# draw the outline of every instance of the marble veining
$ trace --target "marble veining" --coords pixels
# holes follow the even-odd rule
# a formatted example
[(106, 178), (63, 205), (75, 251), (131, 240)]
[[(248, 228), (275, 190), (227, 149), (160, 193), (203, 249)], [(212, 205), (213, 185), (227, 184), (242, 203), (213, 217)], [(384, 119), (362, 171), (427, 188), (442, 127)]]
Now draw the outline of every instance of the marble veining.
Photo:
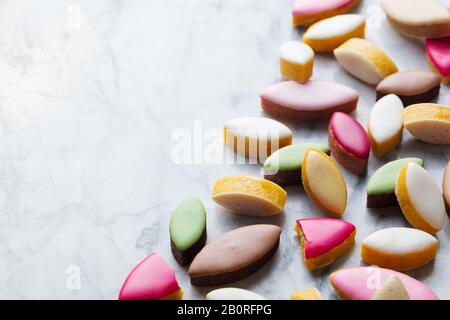
[[(181, 200), (190, 195), (199, 196), (205, 204), (209, 239), (241, 225), (265, 222), (280, 225), (283, 229), (280, 246), (273, 259), (258, 273), (232, 285), (252, 290), (268, 298), (288, 299), (295, 290), (313, 286), (318, 288), (325, 299), (337, 299), (327, 279), (330, 272), (344, 266), (364, 265), (359, 256), (359, 245), (365, 236), (383, 227), (407, 225), (398, 209), (370, 210), (365, 208), (366, 177), (360, 178), (343, 169), (349, 190), (349, 203), (344, 218), (358, 226), (357, 244), (349, 253), (327, 268), (309, 273), (302, 260), (293, 227), (297, 218), (323, 216), (298, 187), (288, 188), (288, 200), (284, 214), (269, 219), (236, 216), (217, 206), (209, 197), (214, 180), (225, 175), (241, 174), (261, 176), (260, 167), (255, 165), (208, 163), (179, 164), (172, 161), (174, 131), (184, 129), (187, 135), (195, 131), (195, 124), (201, 124), (203, 132), (214, 129), (220, 132), (224, 121), (240, 116), (260, 116), (259, 91), (281, 79), (278, 69), (278, 46), (286, 40), (300, 38), (303, 31), (291, 28), (290, 1), (258, 0), (70, 0), (50, 1), (15, 0), (0, 2), (0, 217), (0, 299), (116, 299), (121, 285), (130, 269), (152, 251), (157, 251), (176, 268), (179, 281), (188, 299), (201, 299), (209, 289), (190, 287), (186, 269), (178, 267), (170, 251), (168, 226), (170, 214)], [(376, 1), (365, 0), (356, 10), (368, 17), (367, 38), (385, 50), (402, 70), (428, 68), (424, 55), (423, 42), (404, 38), (392, 29)], [(384, 163), (399, 157), (416, 156), (425, 158), (425, 166), (441, 184), (444, 166), (450, 157), (450, 148), (417, 142), (406, 131), (401, 146), (381, 159), (370, 156), (369, 175)], [(375, 90), (353, 78), (340, 68), (332, 55), (316, 55), (313, 78), (344, 83), (361, 93), (356, 119), (366, 126), (371, 106), (375, 103)], [(437, 236), (440, 242), (437, 258), (433, 263), (409, 273), (428, 284), (441, 298), (449, 299), (450, 226), (447, 219), (444, 229)], [(285, 122), (294, 131), (294, 142), (308, 140), (327, 143), (326, 124), (296, 124)], [(442, 87), (438, 102), (449, 105), (449, 87)]]

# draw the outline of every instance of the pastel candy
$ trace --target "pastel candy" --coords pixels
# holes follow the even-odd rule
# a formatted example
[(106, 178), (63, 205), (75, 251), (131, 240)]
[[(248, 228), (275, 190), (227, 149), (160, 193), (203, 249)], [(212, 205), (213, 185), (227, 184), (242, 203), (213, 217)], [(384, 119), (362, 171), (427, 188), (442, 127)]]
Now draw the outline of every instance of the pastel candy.
[(338, 111), (349, 113), (353, 112), (357, 106), (359, 95), (356, 91), (348, 87), (332, 82), (311, 80), (303, 84), (292, 81), (287, 81), (278, 83), (262, 91), (261, 96), (261, 100), (262, 108), (268, 113), (274, 116), (297, 121), (320, 120), (324, 120), (329, 118), (333, 112)]
[(400, 227), (388, 228), (377, 231), (371, 234), (364, 239), (361, 246), (361, 256), (364, 261), (369, 264), (396, 270), (408, 270), (420, 267), (428, 263), (433, 260), (436, 254), (438, 246), (438, 240), (431, 235), (423, 231), (417, 229)]
[(330, 277), (330, 281), (338, 294), (342, 299), (355, 300), (370, 300), (373, 296), (376, 290), (380, 288), (382, 284), (391, 276), (395, 276), (399, 278), (405, 287), (411, 300), (439, 300), (438, 296), (429, 288), (421, 282), (405, 274), (388, 269), (373, 267), (357, 267), (355, 268), (347, 268), (336, 271)]
[(273, 119), (258, 117), (240, 117), (227, 121), (224, 126), (224, 137), (225, 143), (236, 152), (248, 157), (264, 159), (279, 148), (290, 145), (292, 141), (292, 132), (287, 126)]
[(344, 15), (340, 15), (319, 21), (308, 28), (303, 37), (303, 41), (311, 47), (316, 52), (331, 52), (336, 48), (346, 41), (352, 38), (363, 38), (365, 33), (365, 19), (363, 16), (356, 14), (346, 14)]
[(434, 73), (430, 71), (414, 70), (416, 71), (410, 71), (398, 72), (390, 75), (381, 81), (376, 88), (377, 94), (377, 100), (378, 100), (387, 95), (394, 94), (398, 96), (403, 103), (404, 107), (413, 104), (428, 102), (434, 99), (439, 95), (440, 87), (440, 77)]
[(418, 229), (434, 234), (443, 228), (445, 213), (445, 204), (439, 187), (430, 174), (422, 167), (414, 163), (409, 163), (403, 166), (397, 178), (395, 192), (401, 209), (405, 217), (411, 225)]
[(120, 291), (119, 300), (145, 300), (168, 299), (181, 299), (183, 294), (177, 282), (174, 269), (169, 265), (156, 253), (151, 253), (133, 269), (127, 277)]
[(305, 262), (309, 270), (314, 270), (331, 264), (334, 260), (352, 247), (355, 241), (356, 229), (354, 225), (343, 220), (331, 218), (312, 218), (308, 219), (298, 219), (296, 223), (296, 230), (300, 238)]
[(308, 197), (322, 210), (335, 217), (339, 217), (344, 213), (347, 202), (347, 189), (345, 181), (335, 162), (327, 155), (318, 149), (309, 148), (306, 153), (302, 165), (302, 182)]
[(438, 0), (381, 0), (380, 3), (387, 15), (390, 22), (395, 29), (404, 36), (416, 38), (435, 38), (450, 35), (450, 11)]
[(355, 77), (364, 82), (371, 85), (377, 85), (387, 76), (398, 71), (398, 70), (394, 62), (380, 49), (371, 43), (363, 39), (356, 38), (352, 38), (334, 50), (334, 54), (339, 64), (348, 72)]
[(395, 195), (395, 188), (397, 176), (404, 165), (410, 162), (413, 162), (423, 167), (423, 160), (419, 158), (404, 158), (389, 162), (381, 167), (373, 174), (368, 183), (367, 188), (367, 207), (372, 208), (393, 206), (397, 204), (397, 199)]
[(229, 176), (217, 180), (214, 185), (212, 195), (213, 200), (222, 206), (236, 213), (244, 215), (261, 216), (269, 216), (276, 215), (282, 212), (285, 204), (287, 195), (286, 191), (276, 184), (268, 180), (255, 178), (247, 176)]
[(418, 104), (407, 107), (404, 111), (404, 115), (403, 119), (405, 128), (416, 138), (424, 142), (435, 144), (450, 144), (450, 107), (437, 104), (427, 103), (425, 104)]
[(410, 300), (409, 295), (405, 287), (399, 278), (395, 276), (391, 276), (386, 279), (378, 290), (373, 294), (372, 300)]
[(446, 205), (447, 212), (449, 215), (450, 209), (449, 210), (450, 206), (450, 161), (449, 161), (446, 166), (445, 168), (443, 180), (443, 192), (444, 198)]
[(279, 52), (280, 56), (280, 71), (283, 76), (289, 79), (300, 82), (305, 82), (311, 77), (313, 70), (314, 53), (312, 49), (307, 45), (299, 41), (288, 41), (281, 45)]
[(427, 39), (425, 43), (426, 53), (432, 67), (435, 70), (440, 74), (443, 79), (444, 83), (447, 83), (450, 79), (450, 36), (446, 36), (441, 38)]
[(206, 295), (206, 300), (267, 300), (263, 296), (248, 290), (237, 288), (220, 288), (222, 289), (217, 289), (210, 292)]
[(294, 0), (292, 5), (293, 25), (295, 26), (306, 25), (310, 25), (315, 22), (330, 17), (347, 12), (353, 8), (360, 1), (356, 0)]
[(307, 289), (303, 289), (295, 292), (291, 295), (291, 300), (321, 300), (321, 295), (317, 288), (308, 288)]
[(330, 120), (328, 130), (328, 139), (331, 152), (334, 158), (343, 166), (357, 174), (360, 174), (366, 171), (367, 167), (370, 150), (370, 140), (364, 128), (351, 116), (347, 114), (339, 112), (333, 114)]
[(191, 284), (198, 286), (213, 286), (225, 284), (240, 280), (253, 273), (260, 268), (272, 257), (278, 246), (281, 230), (278, 226), (265, 224), (257, 224), (243, 227), (233, 230), (222, 235), (206, 245), (195, 258), (189, 268), (189, 275), (191, 279)]
[(374, 106), (371, 111), (369, 118), (368, 132), (372, 148), (375, 154), (379, 157), (384, 155), (396, 147), (400, 142), (402, 137), (403, 121), (403, 111), (404, 107), (402, 102), (395, 94), (390, 94), (381, 98)]
[(189, 197), (180, 204), (173, 213), (169, 225), (172, 252), (175, 258), (180, 265), (184, 265), (190, 262), (201, 249), (204, 245), (206, 241), (206, 213), (202, 203), (197, 197)]
[(325, 153), (329, 153), (329, 148), (325, 145), (317, 143), (304, 142), (298, 144), (290, 145), (280, 149), (272, 154), (264, 163), (264, 178), (282, 186), (285, 185), (297, 185), (301, 184), (301, 166), (307, 149), (311, 148), (315, 148)]

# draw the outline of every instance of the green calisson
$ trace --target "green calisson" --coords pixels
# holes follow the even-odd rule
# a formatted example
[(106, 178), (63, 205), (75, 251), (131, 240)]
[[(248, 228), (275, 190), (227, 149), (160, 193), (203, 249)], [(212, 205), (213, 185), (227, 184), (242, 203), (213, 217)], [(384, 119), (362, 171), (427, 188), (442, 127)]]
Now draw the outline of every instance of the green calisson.
[(368, 183), (366, 193), (367, 191), (367, 208), (376, 208), (387, 207), (397, 205), (397, 200), (395, 194), (395, 185), (397, 176), (403, 166), (411, 161), (423, 166), (424, 161), (421, 159), (412, 157), (410, 158), (404, 158), (389, 162), (381, 167), (373, 174)]
[(266, 160), (264, 164), (264, 178), (282, 186), (298, 185), (301, 184), (301, 167), (306, 151), (310, 148), (315, 148), (325, 153), (329, 154), (329, 147), (323, 144), (308, 142), (304, 142), (298, 144), (290, 145), (282, 148), (271, 154)]
[(191, 262), (195, 256), (203, 247), (206, 241), (206, 211), (201, 201), (196, 197), (189, 197), (179, 204), (173, 213), (171, 217), (169, 230), (170, 230), (171, 247), (173, 255), (180, 265), (185, 265)]

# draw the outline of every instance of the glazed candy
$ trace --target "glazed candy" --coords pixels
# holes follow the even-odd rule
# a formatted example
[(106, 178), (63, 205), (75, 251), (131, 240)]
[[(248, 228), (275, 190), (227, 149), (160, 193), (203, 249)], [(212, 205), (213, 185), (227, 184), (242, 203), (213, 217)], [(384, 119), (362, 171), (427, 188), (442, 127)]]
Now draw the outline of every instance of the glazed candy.
[(384, 281), (379, 289), (375, 291), (374, 295), (372, 296), (372, 300), (410, 300), (409, 295), (405, 287), (401, 281), (397, 276), (392, 275)]
[(312, 218), (308, 219), (298, 219), (296, 223), (296, 231), (301, 241), (304, 258), (306, 264), (309, 270), (313, 270), (321, 268), (330, 264), (341, 255), (348, 250), (354, 245), (356, 230), (354, 225), (346, 221), (332, 218)]
[(358, 267), (354, 268), (347, 268), (339, 270), (331, 274), (330, 281), (337, 293), (342, 299), (351, 300), (370, 300), (373, 296), (376, 290), (380, 288), (386, 279), (392, 276), (398, 277), (405, 287), (411, 300), (439, 300), (438, 296), (429, 288), (421, 282), (405, 274), (388, 269), (373, 267)]
[(450, 160), (446, 165), (443, 178), (443, 194), (446, 206), (446, 210), (448, 215), (450, 215)]
[(399, 205), (405, 217), (411, 225), (418, 229), (434, 234), (441, 230), (444, 224), (445, 212), (445, 206), (441, 191), (439, 187), (430, 174), (423, 167), (411, 162), (402, 167), (397, 177), (395, 191)]
[(347, 114), (339, 112), (333, 114), (330, 120), (328, 130), (328, 140), (331, 152), (334, 158), (342, 165), (356, 174), (361, 174), (365, 172), (367, 168), (370, 149), (370, 140), (364, 128), (351, 116)]
[(429, 102), (434, 99), (439, 95), (440, 87), (440, 77), (431, 71), (415, 70), (417, 71), (410, 71), (398, 72), (390, 75), (381, 81), (376, 88), (377, 94), (377, 100), (378, 100), (387, 95), (394, 94), (399, 97), (405, 107), (413, 104)]
[(248, 290), (237, 288), (220, 288), (222, 289), (217, 289), (210, 292), (206, 295), (206, 300), (266, 300), (265, 298), (258, 294)]
[(311, 76), (313, 72), (313, 68), (314, 54), (313, 50), (307, 45), (299, 41), (287, 41), (281, 46), (279, 51), (280, 57), (280, 71), (283, 76), (291, 80), (299, 82), (306, 82)]
[(288, 119), (296, 121), (325, 120), (329, 118), (334, 111), (339, 111), (347, 113), (353, 112), (357, 106), (359, 95), (356, 91), (348, 87), (332, 82), (311, 80), (303, 84), (292, 81), (287, 81), (278, 83), (262, 91), (261, 95), (261, 104), (264, 111), (276, 117)]
[(303, 41), (311, 47), (316, 52), (331, 52), (346, 41), (352, 38), (363, 38), (365, 33), (365, 19), (363, 16), (356, 14), (347, 14), (343, 15), (340, 15), (319, 21), (308, 28), (303, 37)]
[(291, 144), (292, 140), (292, 132), (287, 126), (273, 119), (258, 117), (240, 117), (227, 121), (224, 126), (224, 139), (225, 143), (236, 152), (251, 158), (265, 159), (272, 153), (278, 149)]
[(179, 286), (176, 279), (174, 269), (169, 265), (156, 253), (151, 253), (133, 269), (127, 277), (120, 291), (119, 300), (148, 300), (167, 299), (172, 300), (181, 299), (183, 295), (183, 291)]
[(403, 111), (404, 107), (402, 102), (395, 94), (389, 94), (389, 95), (382, 97), (372, 108), (369, 119), (368, 132), (372, 148), (376, 156), (381, 157), (396, 147), (401, 141), (403, 129)]
[(439, 73), (444, 83), (448, 83), (450, 79), (450, 36), (446, 36), (441, 38), (427, 39), (425, 44), (427, 56), (433, 69)]
[(195, 256), (201, 249), (204, 245), (206, 241), (206, 213), (202, 203), (197, 197), (189, 197), (180, 204), (173, 213), (170, 222), (170, 235), (172, 252), (175, 258), (180, 265), (185, 265), (191, 262)]
[(302, 181), (305, 191), (310, 199), (322, 210), (335, 217), (339, 217), (344, 213), (347, 203), (347, 189), (345, 181), (335, 162), (327, 155), (318, 149), (309, 148), (306, 153), (302, 165)]
[(255, 178), (247, 176), (229, 176), (217, 180), (214, 185), (212, 195), (213, 200), (222, 206), (234, 212), (242, 215), (263, 216), (268, 216), (280, 214), (283, 210), (286, 200), (287, 195), (286, 191), (276, 184), (268, 180)]
[(293, 23), (294, 26), (306, 25), (310, 25), (315, 22), (320, 20), (344, 13), (349, 11), (356, 5), (358, 4), (359, 0), (294, 0), (292, 7)]
[(439, 0), (381, 0), (380, 3), (386, 13), (391, 24), (398, 32), (407, 37), (420, 38), (435, 38), (450, 35), (450, 13), (447, 7), (442, 4)]
[(367, 208), (380, 208), (393, 206), (398, 204), (395, 192), (396, 179), (402, 167), (409, 162), (413, 162), (423, 167), (423, 160), (419, 158), (404, 158), (389, 162), (381, 167), (373, 174), (368, 183), (367, 188)]
[(328, 146), (318, 143), (305, 142), (288, 146), (287, 146), (273, 153), (264, 163), (264, 178), (282, 186), (295, 185), (301, 185), (301, 166), (307, 149), (311, 148), (315, 148), (325, 153), (329, 154), (329, 150)]
[(334, 50), (334, 54), (338, 62), (344, 69), (355, 77), (364, 82), (371, 85), (377, 85), (386, 77), (398, 71), (398, 70), (395, 64), (381, 49), (364, 39), (352, 38)]
[(431, 235), (423, 231), (417, 229), (400, 227), (388, 228), (377, 231), (371, 234), (364, 239), (361, 246), (361, 257), (366, 263), (400, 271), (414, 269), (422, 266), (433, 260), (436, 254), (438, 246), (438, 240)]
[(294, 292), (291, 296), (291, 300), (321, 300), (321, 295), (319, 291), (315, 288), (308, 288), (306, 289), (301, 290)]
[(435, 144), (450, 144), (450, 107), (442, 105), (429, 103), (419, 104), (409, 106), (404, 110), (403, 123), (405, 128), (416, 138), (424, 142)]
[(256, 271), (260, 268), (272, 257), (278, 246), (281, 230), (278, 226), (265, 224), (259, 224), (242, 227), (225, 233), (206, 245), (193, 260), (188, 272), (191, 280), (191, 284), (197, 286), (216, 286), (225, 284), (240, 280), (248, 276)]

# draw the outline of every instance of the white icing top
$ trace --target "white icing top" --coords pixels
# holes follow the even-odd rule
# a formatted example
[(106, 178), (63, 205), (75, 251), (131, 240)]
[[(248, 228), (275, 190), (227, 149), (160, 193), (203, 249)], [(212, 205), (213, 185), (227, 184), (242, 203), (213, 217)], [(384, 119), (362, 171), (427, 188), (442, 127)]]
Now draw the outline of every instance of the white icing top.
[(312, 39), (327, 39), (335, 37), (344, 35), (350, 33), (361, 26), (365, 22), (365, 18), (363, 16), (356, 14), (344, 14), (325, 19), (313, 25), (308, 29), (304, 35), (305, 38)]
[(385, 142), (395, 136), (403, 128), (403, 113), (404, 107), (402, 102), (395, 94), (390, 94), (380, 99), (374, 106), (371, 111), (369, 119), (369, 128), (371, 135), (377, 143), (381, 143)]
[(303, 65), (314, 58), (314, 51), (307, 45), (299, 41), (288, 41), (281, 45), (279, 52), (281, 59), (289, 61), (293, 63), (299, 64)]
[(409, 163), (406, 174), (406, 187), (411, 201), (416, 210), (429, 225), (438, 230), (442, 229), (445, 216), (445, 206), (442, 194), (438, 185), (430, 174), (422, 167), (415, 163)]
[(412, 228), (398, 227), (388, 228), (377, 231), (368, 236), (363, 240), (362, 245), (383, 253), (394, 255), (403, 255), (417, 253), (437, 244), (438, 240), (436, 238), (424, 231)]
[(280, 122), (269, 118), (257, 117), (240, 117), (227, 121), (224, 126), (226, 130), (232, 133), (237, 136), (247, 137), (251, 139), (265, 139), (269, 140), (289, 137), (292, 136), (292, 132), (287, 126)]
[(210, 292), (206, 295), (206, 300), (267, 300), (260, 295), (248, 290), (237, 288), (222, 288), (220, 289), (214, 290)]
[(348, 72), (357, 78), (369, 84), (373, 85), (377, 85), (383, 78), (375, 65), (365, 56), (360, 52), (347, 48), (340, 48), (340, 47), (334, 50), (334, 54), (337, 60), (342, 67)]

